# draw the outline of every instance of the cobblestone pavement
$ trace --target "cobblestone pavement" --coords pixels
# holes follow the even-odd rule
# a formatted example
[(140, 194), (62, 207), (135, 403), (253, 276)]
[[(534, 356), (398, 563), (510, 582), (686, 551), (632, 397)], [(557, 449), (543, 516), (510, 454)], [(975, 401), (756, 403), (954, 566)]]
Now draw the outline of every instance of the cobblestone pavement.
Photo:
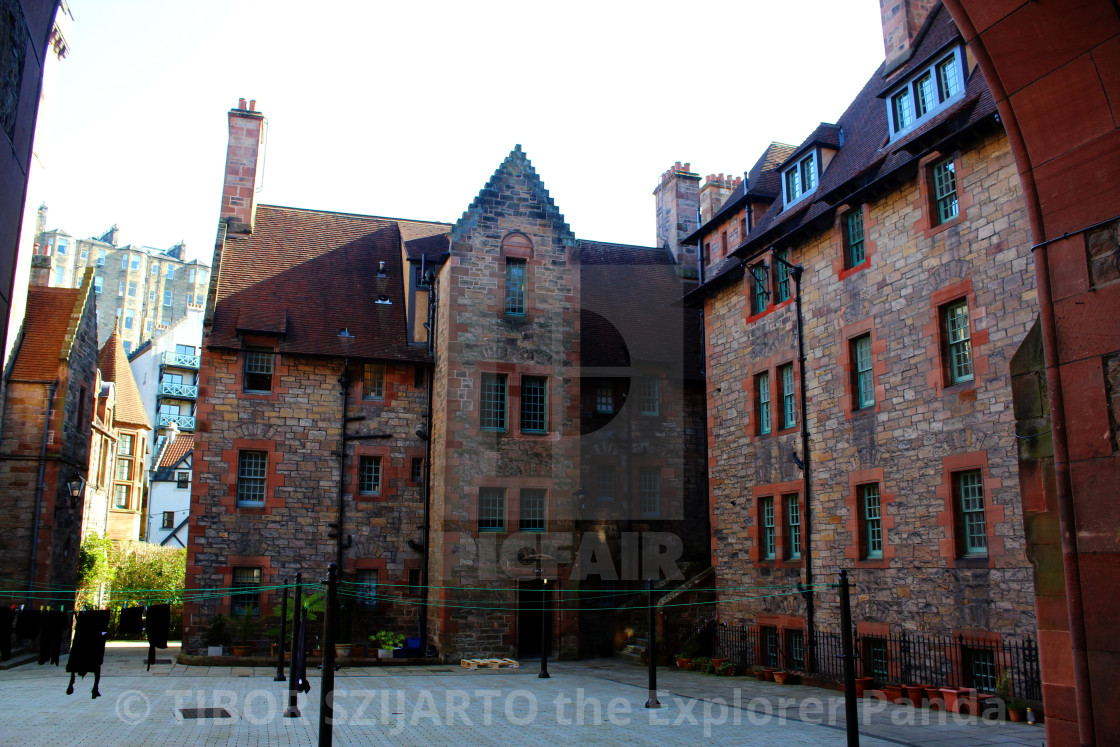
[[(746, 678), (721, 678), (667, 669), (658, 670), (658, 709), (647, 709), (646, 670), (614, 660), (550, 663), (551, 679), (538, 679), (539, 662), (526, 662), (521, 669), (474, 671), (447, 665), (342, 668), (336, 675), (334, 743), (340, 745), (635, 745), (845, 745), (842, 696), (834, 691), (802, 686), (782, 686)], [(193, 667), (159, 662), (146, 672), (144, 644), (113, 642), (108, 648), (100, 688), (103, 697), (91, 700), (92, 675), (76, 682), (74, 695), (65, 695), (68, 678), (63, 666), (27, 664), (0, 673), (0, 745), (314, 745), (318, 734), (320, 678), (311, 672), (311, 693), (299, 697), (300, 718), (282, 717), (287, 701), (286, 684), (273, 681), (274, 667)], [(1043, 728), (989, 721), (863, 700), (860, 704), (861, 745), (1043, 745)], [(221, 718), (184, 718), (183, 709), (225, 709)], [(173, 662), (178, 650), (160, 651), (160, 661)]]

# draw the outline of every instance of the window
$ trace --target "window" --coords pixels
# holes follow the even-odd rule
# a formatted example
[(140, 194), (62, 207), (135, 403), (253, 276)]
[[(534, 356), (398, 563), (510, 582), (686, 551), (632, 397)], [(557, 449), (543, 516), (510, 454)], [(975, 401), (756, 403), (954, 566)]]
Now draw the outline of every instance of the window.
[(164, 511), (162, 514), (162, 520), (161, 529), (173, 529), (174, 525), (175, 511)]
[(526, 259), (506, 258), (506, 294), (505, 313), (513, 315), (525, 315), (526, 266)]
[(381, 490), (381, 456), (361, 456), (359, 460), (358, 489), (359, 494), (368, 495), (379, 494)]
[(855, 338), (851, 342), (851, 359), (853, 363), (853, 398), (856, 405), (854, 409), (861, 409), (873, 406), (875, 402), (874, 395), (874, 377), (872, 368), (871, 347), (871, 338), (869, 334)]
[(126, 458), (117, 458), (116, 462), (115, 479), (121, 481), (131, 481), (132, 477), (132, 459)]
[(960, 300), (947, 305), (942, 313), (945, 338), (945, 364), (950, 384), (956, 384), (973, 380), (973, 373), (968, 308), (966, 300)]
[(381, 364), (365, 363), (363, 370), (363, 399), (368, 400), (382, 400), (384, 397), (385, 385), (385, 366)]
[(129, 434), (121, 434), (119, 439), (118, 454), (130, 456), (133, 455), (133, 435)]
[(428, 288), (430, 285), (427, 270), (420, 265), (416, 265), (414, 268), (414, 272), (415, 284), (417, 288)]
[(151, 265), (151, 273), (154, 277), (154, 275), (158, 275), (159, 271), (159, 263), (154, 261)]
[(792, 363), (778, 367), (778, 373), (781, 389), (781, 429), (795, 428), (797, 421), (795, 395), (794, 368)]
[(801, 522), (799, 506), (799, 498), (797, 494), (783, 496), (786, 540), (786, 551), (788, 559), (799, 559), (801, 555)]
[(615, 496), (616, 473), (614, 465), (598, 465), (596, 472), (596, 489), (597, 499), (601, 501), (613, 501)]
[(485, 430), (505, 431), (506, 427), (507, 389), (507, 378), (505, 374), (483, 373), (480, 409), (480, 427)]
[(150, 334), (153, 328), (153, 321), (149, 319), (145, 323), (145, 332)]
[(241, 615), (254, 616), (259, 615), (260, 602), (261, 568), (234, 567), (232, 574), (231, 614), (235, 616)]
[(150, 290), (148, 296), (148, 301), (150, 304), (154, 304), (156, 300), (156, 290)]
[(640, 414), (645, 415), (657, 416), (659, 413), (659, 380), (651, 378), (646, 378), (641, 380), (639, 392), (639, 410)]
[(772, 428), (770, 406), (770, 384), (768, 372), (764, 372), (755, 376), (758, 422), (758, 435), (770, 434)]
[(57, 242), (55, 249), (57, 255), (63, 255), (63, 256), (67, 254), (68, 243), (60, 239)]
[(124, 330), (132, 330), (134, 326), (135, 312), (133, 309), (126, 309), (124, 313)]
[(862, 546), (862, 557), (866, 559), (879, 559), (883, 557), (883, 541), (881, 515), (881, 500), (879, 484), (875, 483), (857, 486), (858, 509), (860, 514), (860, 519)]
[(174, 279), (174, 273), (175, 269), (172, 264), (168, 264), (167, 267), (166, 278), (169, 280)]
[(130, 486), (126, 485), (116, 485), (114, 489), (114, 507), (120, 509), (129, 509), (130, 491)]
[(140, 255), (134, 254), (130, 256), (130, 268), (133, 270), (138, 270), (140, 267)]
[(238, 506), (263, 506), (265, 501), (265, 493), (267, 462), (267, 453), (263, 451), (240, 451), (239, 458), (237, 492), (237, 500)]
[(83, 246), (80, 250), (80, 259), (85, 262), (88, 258), (88, 249)]
[(131, 352), (131, 350), (133, 343), (132, 341), (127, 341), (127, 340), (123, 342), (123, 347), (126, 354)]
[(531, 433), (545, 433), (547, 425), (547, 378), (536, 376), (522, 376), (520, 411), (520, 426), (522, 432)]
[(125, 281), (121, 280), (123, 281), (119, 281), (119, 285), (118, 294), (119, 297), (123, 297), (125, 292)]
[(966, 670), (971, 680), (970, 686), (981, 691), (994, 692), (996, 688), (997, 676), (995, 660), (995, 651), (990, 648), (982, 648), (975, 646), (963, 646), (963, 654)]
[(64, 286), (66, 282), (66, 267), (59, 267), (55, 269), (54, 282), (56, 286)]
[(523, 531), (544, 531), (546, 514), (546, 490), (537, 488), (521, 488), (520, 493), (520, 513), (519, 528)]
[(413, 457), (411, 460), (410, 477), (410, 481), (418, 484), (423, 482), (424, 476), (424, 459), (421, 457)]
[(866, 257), (864, 228), (863, 223), (862, 210), (857, 207), (847, 214), (844, 219), (845, 259), (846, 267), (851, 268), (863, 262)]
[(767, 285), (768, 281), (767, 275), (768, 275), (767, 269), (763, 263), (758, 263), (750, 268), (750, 274), (752, 279), (751, 300), (751, 310), (752, 314), (759, 314), (766, 310), (768, 302), (768, 297), (769, 293)]
[(272, 351), (256, 350), (246, 350), (245, 357), (243, 387), (243, 391), (271, 392), (271, 382), (273, 371), (273, 355)]
[(782, 249), (774, 252), (775, 294), (777, 304), (787, 300), (791, 297), (790, 288), (790, 270), (786, 263), (788, 263), (789, 252), (788, 249)]
[(193, 301), (193, 294), (188, 293), (186, 297), (186, 302), (188, 306), (192, 305)]
[(161, 375), (161, 383), (179, 384), (183, 384), (183, 374), (166, 372)]
[(177, 489), (188, 489), (190, 484), (191, 471), (176, 471), (176, 485)]
[(642, 514), (647, 516), (659, 514), (661, 498), (660, 491), (660, 469), (656, 467), (641, 467), (639, 475), (639, 489), (640, 509)]
[(888, 642), (885, 637), (873, 636), (861, 636), (860, 641), (870, 675), (876, 679), (884, 682), (889, 680), (888, 659)]
[(168, 307), (172, 306), (173, 300), (173, 290), (168, 289), (164, 291), (163, 305)]
[(800, 160), (784, 173), (785, 195), (785, 202), (787, 206), (793, 204), (815, 189), (817, 172), (816, 165), (815, 152), (811, 152)]
[(126, 253), (122, 255), (122, 269), (127, 271), (128, 267), (129, 255)]
[(195, 347), (190, 345), (176, 344), (175, 348), (175, 352), (177, 355), (194, 356), (195, 354)]
[(953, 474), (953, 486), (960, 519), (960, 545), (964, 555), (982, 556), (987, 554), (986, 528), (982, 472), (977, 469)]
[(961, 68), (961, 49), (955, 49), (932, 65), (924, 68), (889, 95), (887, 101), (892, 138), (908, 131), (929, 119), (955, 101), (963, 91)]
[(775, 627), (769, 626), (760, 626), (760, 634), (762, 650), (765, 666), (776, 668), (780, 666), (779, 657), (779, 638), (778, 631)]
[(765, 560), (772, 560), (776, 557), (775, 538), (775, 513), (773, 497), (761, 497), (759, 501), (760, 541), (761, 558)]
[(105, 265), (106, 261), (106, 249), (98, 249), (97, 265), (101, 266)]
[(478, 527), (480, 531), (505, 531), (505, 489), (484, 487), (479, 489)]
[(379, 572), (375, 569), (358, 569), (356, 576), (356, 596), (357, 602), (361, 607), (368, 608), (372, 608), (376, 606), (378, 598), (378, 590)]
[(614, 414), (614, 396), (612, 383), (608, 380), (599, 380), (596, 386), (596, 412), (603, 414)]
[(934, 164), (933, 171), (934, 195), (937, 220), (935, 224), (939, 225), (957, 217), (959, 208), (955, 183), (955, 166), (952, 156)]
[(95, 276), (94, 281), (94, 287), (95, 293), (99, 294), (102, 293), (104, 282), (104, 278), (101, 276)]
[(426, 388), (426, 368), (422, 366), (418, 365), (414, 367), (414, 388), (422, 390)]
[(788, 668), (798, 671), (804, 671), (805, 667), (805, 658), (804, 631), (797, 629), (785, 629), (786, 643), (786, 649), (788, 660)]
[(727, 232), (722, 230), (720, 237), (720, 243), (721, 255), (726, 256), (729, 247), (728, 240)]
[(191, 268), (188, 272), (188, 282), (194, 283), (196, 276), (196, 272), (195, 268)]

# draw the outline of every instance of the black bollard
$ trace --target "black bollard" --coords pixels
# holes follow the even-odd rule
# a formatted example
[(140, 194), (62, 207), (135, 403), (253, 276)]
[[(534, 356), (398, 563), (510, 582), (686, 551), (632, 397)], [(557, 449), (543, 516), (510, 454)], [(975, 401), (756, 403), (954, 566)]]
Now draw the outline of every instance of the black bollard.
[(294, 600), (291, 649), (292, 653), (292, 665), (289, 669), (289, 704), (283, 715), (287, 717), (301, 717), (301, 713), (298, 707), (297, 677), (298, 673), (295, 665), (297, 656), (302, 658), (304, 652), (298, 650), (300, 632), (302, 625), (302, 573), (298, 572), (296, 578), (296, 586)]
[(845, 711), (847, 742), (848, 747), (858, 747), (859, 743), (858, 721), (855, 688), (854, 653), (852, 635), (849, 582), (846, 569), (840, 571), (840, 624), (841, 630), (845, 701)]
[(656, 667), (656, 658), (657, 654), (656, 645), (656, 613), (652, 595), (653, 583), (652, 579), (647, 581), (648, 622), (649, 626), (647, 655), (648, 661), (648, 687), (649, 695), (644, 708), (656, 709), (662, 707), (657, 698)]
[(541, 650), (541, 667), (538, 678), (551, 678), (548, 672), (547, 663), (549, 644), (549, 625), (548, 584), (548, 580), (546, 577), (543, 581), (541, 601), (542, 615)]
[(322, 675), (318, 743), (319, 747), (330, 747), (333, 743), (333, 715), (335, 656), (334, 646), (335, 642), (335, 633), (334, 628), (337, 609), (338, 571), (338, 564), (332, 561), (328, 566), (328, 576), (325, 582), (327, 589), (327, 597), (324, 615), (324, 636), (322, 663)]
[(286, 577), (283, 581), (284, 588), (282, 599), (281, 627), (279, 638), (279, 652), (277, 662), (277, 669), (274, 681), (283, 681), (286, 679), (284, 673), (284, 654), (286, 626), (288, 593), (288, 580)]

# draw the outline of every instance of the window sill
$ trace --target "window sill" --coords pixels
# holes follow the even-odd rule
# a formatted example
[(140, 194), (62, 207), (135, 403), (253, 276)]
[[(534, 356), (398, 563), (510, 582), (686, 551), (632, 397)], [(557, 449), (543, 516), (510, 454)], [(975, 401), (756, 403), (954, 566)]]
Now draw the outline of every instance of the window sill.
[(870, 265), (869, 258), (865, 258), (864, 260), (857, 264), (850, 267), (846, 267), (839, 272), (837, 278), (842, 280), (850, 276), (868, 269)]
[(955, 567), (960, 568), (971, 568), (980, 569), (989, 567), (989, 555), (966, 555), (955, 558)]

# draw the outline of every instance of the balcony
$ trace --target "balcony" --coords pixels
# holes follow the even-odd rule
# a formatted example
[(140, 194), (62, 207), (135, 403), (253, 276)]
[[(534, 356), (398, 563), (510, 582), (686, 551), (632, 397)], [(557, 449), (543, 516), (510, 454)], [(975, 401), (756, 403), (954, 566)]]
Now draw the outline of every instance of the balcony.
[(159, 385), (158, 394), (162, 397), (170, 397), (184, 399), (196, 399), (198, 395), (198, 387), (195, 385), (165, 382)]
[(200, 365), (200, 355), (189, 355), (172, 352), (165, 352), (162, 357), (161, 364), (167, 366), (183, 368), (198, 369)]
[(159, 413), (159, 428), (168, 427), (173, 423), (177, 425), (180, 430), (195, 430), (195, 417), (188, 415), (179, 415), (167, 413)]

